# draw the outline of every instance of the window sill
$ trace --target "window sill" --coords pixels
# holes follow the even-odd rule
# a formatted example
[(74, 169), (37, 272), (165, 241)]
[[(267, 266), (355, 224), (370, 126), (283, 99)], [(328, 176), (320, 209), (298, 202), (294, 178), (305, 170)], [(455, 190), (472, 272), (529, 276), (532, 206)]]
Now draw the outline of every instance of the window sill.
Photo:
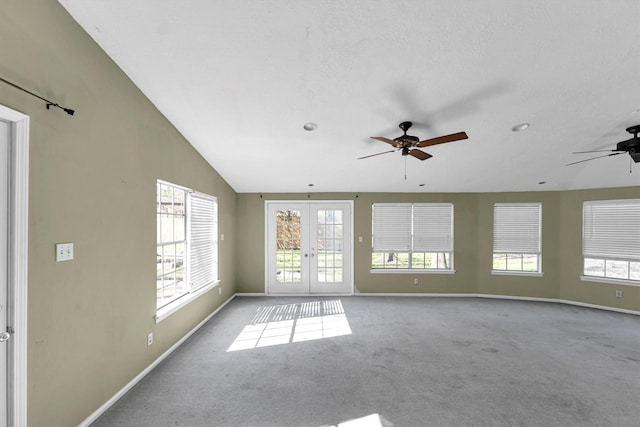
[(516, 271), (496, 270), (492, 270), (491, 273), (493, 275), (517, 276), (534, 277), (542, 277), (544, 273), (540, 272), (534, 272)]
[(220, 280), (217, 280), (191, 293), (187, 294), (182, 297), (163, 307), (157, 311), (155, 318), (155, 322), (156, 324), (160, 322), (168, 317), (183, 307), (196, 299), (205, 293), (216, 287), (220, 284)]
[(370, 269), (370, 273), (375, 274), (455, 274), (455, 270), (433, 269)]
[(640, 281), (625, 279), (619, 279), (603, 277), (595, 276), (586, 276), (582, 275), (578, 277), (583, 281), (596, 282), (600, 283), (617, 284), (632, 286), (640, 286)]

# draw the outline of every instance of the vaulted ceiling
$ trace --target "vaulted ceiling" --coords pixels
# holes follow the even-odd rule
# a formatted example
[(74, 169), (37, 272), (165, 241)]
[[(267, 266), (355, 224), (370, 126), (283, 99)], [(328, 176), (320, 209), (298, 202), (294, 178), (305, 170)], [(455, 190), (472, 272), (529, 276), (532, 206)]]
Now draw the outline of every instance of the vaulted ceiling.
[[(483, 0), (349, 0), (251, 0), (58, 0), (180, 132), (237, 192), (478, 192), (555, 190), (640, 185), (640, 163), (631, 163), (627, 153), (569, 166), (565, 164), (607, 153), (571, 154), (576, 151), (614, 149), (617, 142), (631, 138), (624, 128), (640, 123), (640, 2), (636, 0)], [(422, 140), (465, 130), (470, 139), (423, 148), (434, 157), (424, 161), (395, 152), (360, 160), (364, 156), (394, 148), (369, 137), (380, 136), (392, 139), (403, 134), (397, 125), (405, 120), (415, 122), (409, 133)], [(522, 122), (531, 126), (517, 133), (511, 129)], [(308, 132), (302, 126), (314, 122), (318, 128)]]

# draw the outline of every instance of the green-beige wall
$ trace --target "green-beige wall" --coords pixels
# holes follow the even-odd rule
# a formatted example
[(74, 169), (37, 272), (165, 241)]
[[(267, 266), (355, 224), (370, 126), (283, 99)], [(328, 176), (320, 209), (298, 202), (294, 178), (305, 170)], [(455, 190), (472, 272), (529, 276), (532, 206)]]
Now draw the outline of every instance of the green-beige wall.
[[(582, 281), (579, 277), (582, 271), (582, 205), (585, 200), (640, 198), (640, 187), (547, 192), (491, 193), (360, 193), (357, 198), (354, 193), (258, 194), (240, 193), (237, 197), (238, 208), (237, 253), (237, 292), (242, 293), (265, 293), (265, 237), (264, 203), (268, 200), (354, 200), (354, 277), (357, 293), (445, 293), (478, 294), (566, 300), (628, 310), (640, 311), (640, 287), (635, 286)], [(454, 274), (413, 273), (407, 274), (371, 273), (371, 204), (385, 202), (449, 202), (454, 204)], [(493, 239), (493, 204), (507, 202), (542, 202), (542, 277), (491, 274)], [(623, 289), (623, 298), (615, 298), (615, 289)], [(414, 277), (419, 279), (419, 285), (413, 285)]]
[[(0, 7), (0, 75), (76, 111), (72, 117), (57, 109), (46, 110), (42, 102), (0, 82), (0, 103), (30, 116), (28, 347), (28, 412), (29, 426), (67, 426), (79, 424), (237, 291), (264, 293), (264, 199), (310, 199), (354, 200), (355, 217), (354, 236), (363, 236), (363, 243), (355, 242), (355, 281), (359, 292), (477, 293), (556, 298), (640, 311), (640, 288), (579, 281), (581, 258), (581, 209), (583, 200), (640, 197), (640, 187), (560, 192), (463, 194), (344, 194), (243, 194), (236, 194), (168, 122), (55, 0), (8, 0)], [(155, 312), (155, 179), (162, 179), (219, 197), (220, 231), (226, 238), (220, 242), (220, 274), (223, 293), (210, 292), (156, 325), (153, 319)], [(423, 274), (417, 287), (413, 285), (414, 274), (370, 274), (371, 203), (372, 202), (452, 202), (455, 207), (455, 275)], [(491, 276), (492, 203), (508, 201), (539, 201), (543, 203), (543, 278)], [(54, 243), (69, 241), (75, 244), (75, 260), (58, 264), (54, 262)], [(624, 299), (615, 299), (613, 289), (624, 288)], [(146, 335), (153, 331), (155, 343), (147, 348)]]
[[(0, 9), (0, 76), (76, 111), (73, 117), (56, 108), (47, 111), (43, 102), (0, 82), (0, 103), (30, 116), (28, 311), (28, 423), (33, 426), (70, 426), (79, 424), (234, 293), (236, 195), (232, 188), (217, 174), (55, 0), (11, 0), (2, 2)], [(223, 293), (210, 292), (156, 325), (155, 321), (156, 229), (156, 179), (162, 179), (219, 197), (219, 227), (226, 239), (220, 243), (220, 272)], [(74, 242), (75, 260), (56, 264), (53, 245), (58, 242)], [(147, 348), (146, 335), (154, 332), (154, 344)]]

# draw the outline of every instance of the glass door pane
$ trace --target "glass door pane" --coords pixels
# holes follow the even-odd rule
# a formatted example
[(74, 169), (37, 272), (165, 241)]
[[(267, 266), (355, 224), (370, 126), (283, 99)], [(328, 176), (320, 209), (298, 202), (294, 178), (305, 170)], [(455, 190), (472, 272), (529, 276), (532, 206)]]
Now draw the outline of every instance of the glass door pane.
[(301, 263), (301, 210), (276, 210), (276, 248), (277, 252), (276, 259), (276, 282), (301, 282)]
[(347, 202), (328, 202), (311, 204), (312, 218), (316, 221), (311, 223), (312, 246), (310, 250), (311, 256), (310, 276), (311, 281), (310, 288), (311, 293), (348, 293), (352, 291), (352, 278), (350, 273), (351, 259), (350, 245), (351, 233), (351, 216), (350, 212), (351, 204)]
[(267, 293), (278, 293), (299, 294), (308, 293), (308, 271), (309, 265), (307, 232), (304, 231), (308, 226), (308, 207), (302, 203), (267, 202)]

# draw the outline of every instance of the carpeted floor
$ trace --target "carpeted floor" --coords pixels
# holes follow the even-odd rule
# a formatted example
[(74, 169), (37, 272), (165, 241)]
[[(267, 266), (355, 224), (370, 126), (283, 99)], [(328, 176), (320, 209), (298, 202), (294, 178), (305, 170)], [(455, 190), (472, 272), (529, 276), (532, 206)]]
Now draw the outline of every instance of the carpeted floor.
[(467, 298), (355, 297), (337, 298), (236, 298), (96, 422), (93, 426), (328, 426), (367, 416), (368, 422), (345, 424), (350, 427), (366, 426), (638, 426), (640, 422), (640, 317), (560, 304)]

